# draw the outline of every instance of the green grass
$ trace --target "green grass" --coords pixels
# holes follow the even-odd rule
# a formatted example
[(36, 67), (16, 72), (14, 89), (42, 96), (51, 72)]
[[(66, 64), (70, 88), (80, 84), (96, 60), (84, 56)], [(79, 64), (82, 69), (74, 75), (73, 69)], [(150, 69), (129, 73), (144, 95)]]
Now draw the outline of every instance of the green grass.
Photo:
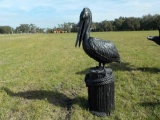
[(58, 120), (62, 119), (75, 120), (91, 120), (95, 119), (99, 120), (103, 119), (110, 120), (152, 120), (156, 120), (160, 119), (160, 72), (157, 71), (160, 67), (160, 46), (156, 45), (154, 42), (148, 41), (146, 37), (150, 35), (157, 35), (158, 31), (138, 31), (136, 32), (113, 32), (91, 33), (91, 36), (113, 41), (117, 48), (120, 54), (122, 63), (120, 64), (114, 63), (107, 65), (114, 70), (115, 82), (115, 109), (110, 116), (102, 118), (92, 115), (87, 108), (87, 97), (88, 95), (86, 86), (84, 80), (85, 75), (89, 70), (90, 67), (98, 66), (97, 62), (87, 56), (84, 52), (82, 48), (75, 48), (76, 33), (64, 34), (44, 34), (22, 35), (10, 35), (0, 36), (0, 120), (17, 120), (21, 119), (26, 120)]

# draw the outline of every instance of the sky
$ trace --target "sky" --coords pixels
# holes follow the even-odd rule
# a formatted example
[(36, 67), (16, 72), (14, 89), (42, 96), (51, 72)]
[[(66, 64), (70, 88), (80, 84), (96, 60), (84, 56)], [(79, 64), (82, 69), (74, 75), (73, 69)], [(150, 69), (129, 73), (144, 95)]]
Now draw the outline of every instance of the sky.
[(104, 20), (113, 20), (120, 17), (120, 16), (125, 17), (141, 17), (144, 15), (152, 14), (150, 15), (159, 14), (160, 14), (160, 0), (108, 0), (0, 0), (0, 26), (8, 25), (14, 28), (18, 27), (21, 24), (34, 24), (39, 27), (42, 28), (51, 28), (58, 27), (58, 24), (62, 24), (65, 22), (69, 22), (78, 23), (80, 14), (84, 7), (86, 7), (90, 9), (92, 13), (92, 18), (93, 22), (100, 22)]

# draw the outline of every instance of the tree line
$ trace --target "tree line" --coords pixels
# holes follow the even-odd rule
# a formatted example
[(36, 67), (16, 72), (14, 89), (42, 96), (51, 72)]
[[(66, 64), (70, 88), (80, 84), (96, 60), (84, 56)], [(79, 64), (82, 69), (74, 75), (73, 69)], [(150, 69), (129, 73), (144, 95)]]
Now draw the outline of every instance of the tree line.
[(160, 26), (160, 15), (157, 14), (153, 15), (147, 14), (149, 15), (145, 15), (140, 18), (141, 17), (120, 17), (117, 19), (112, 20), (114, 21), (109, 21), (105, 20), (101, 22), (95, 22), (95, 23), (93, 22), (91, 27), (92, 31), (130, 31), (147, 30), (156, 30), (158, 26), (159, 24)]
[(35, 24), (19, 24), (21, 25), (15, 28), (15, 29), (9, 26), (0, 26), (0, 34), (11, 34), (16, 33), (14, 34), (25, 33), (41, 33), (45, 30), (42, 28), (37, 27)]
[[(95, 32), (112, 31), (129, 31), (146, 30), (156, 30), (158, 25), (160, 25), (160, 15), (157, 14), (153, 15), (149, 14), (141, 17), (120, 17), (113, 20), (105, 20), (101, 22), (92, 22), (91, 29), (91, 31)], [(77, 32), (78, 28), (78, 24), (69, 22), (68, 23), (58, 24), (58, 27), (50, 28), (42, 28), (38, 27), (34, 24), (19, 24), (21, 25), (15, 28), (15, 29), (9, 26), (0, 26), (0, 34), (4, 34), (21, 33), (53, 33), (54, 31), (55, 30), (60, 29), (64, 31), (71, 32)]]

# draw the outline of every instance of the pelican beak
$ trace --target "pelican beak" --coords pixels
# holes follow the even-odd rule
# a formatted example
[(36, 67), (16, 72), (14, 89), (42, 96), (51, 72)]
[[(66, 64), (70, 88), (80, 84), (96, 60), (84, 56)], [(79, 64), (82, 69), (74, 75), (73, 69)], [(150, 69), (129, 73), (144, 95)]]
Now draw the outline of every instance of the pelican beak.
[(147, 39), (151, 41), (153, 41), (153, 36), (148, 36)]
[(84, 38), (85, 29), (84, 29), (86, 25), (85, 26), (85, 21), (81, 21), (79, 24), (79, 30), (77, 36), (75, 47), (77, 47), (78, 43), (80, 48), (81, 43)]

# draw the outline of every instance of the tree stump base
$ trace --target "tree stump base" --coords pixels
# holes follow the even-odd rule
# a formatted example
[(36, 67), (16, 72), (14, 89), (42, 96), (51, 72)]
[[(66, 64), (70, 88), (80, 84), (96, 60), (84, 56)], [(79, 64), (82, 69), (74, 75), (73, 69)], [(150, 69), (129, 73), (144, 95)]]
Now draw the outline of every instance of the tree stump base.
[(94, 68), (90, 68), (90, 71), (87, 75), (86, 73), (85, 80), (86, 85), (88, 88), (88, 100), (89, 110), (90, 110), (92, 114), (99, 116), (106, 116), (110, 115), (111, 111), (114, 110), (115, 106), (114, 105), (114, 78), (112, 69), (108, 68), (96, 67), (92, 67)]

